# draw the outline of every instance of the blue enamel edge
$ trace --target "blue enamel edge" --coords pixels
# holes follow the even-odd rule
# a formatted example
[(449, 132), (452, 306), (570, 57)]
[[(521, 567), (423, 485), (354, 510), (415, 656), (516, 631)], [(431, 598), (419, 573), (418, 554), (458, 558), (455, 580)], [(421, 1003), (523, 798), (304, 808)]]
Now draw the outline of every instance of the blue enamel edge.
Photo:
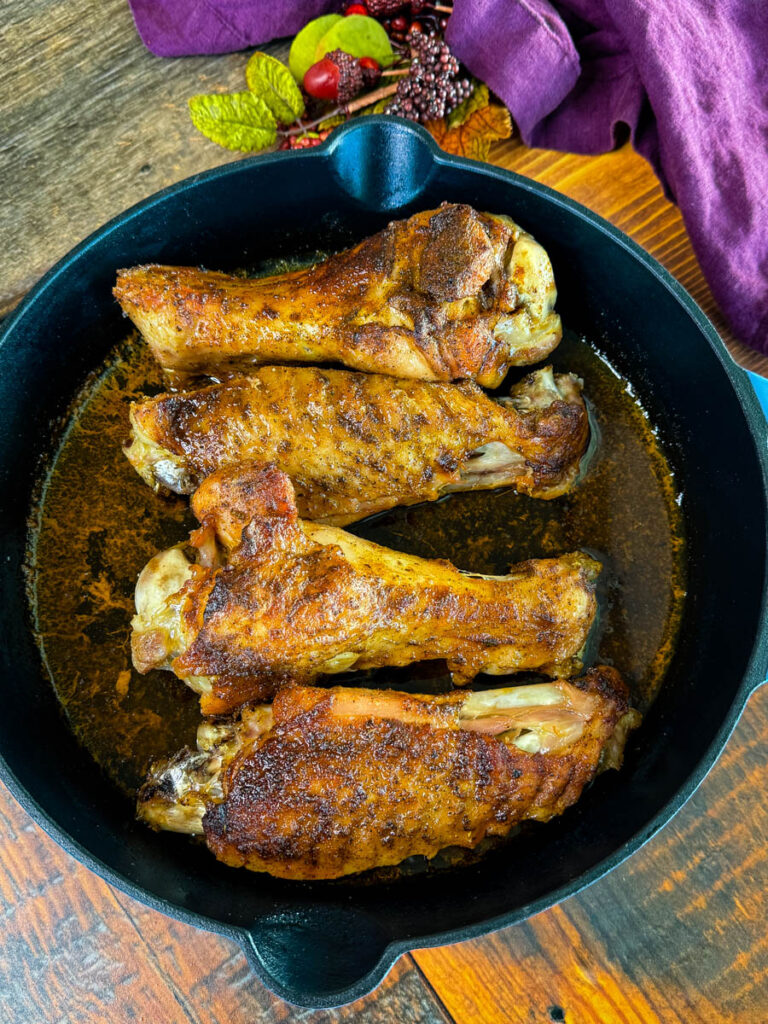
[(768, 421), (768, 378), (762, 376), (749, 370), (745, 370), (746, 375), (762, 409), (764, 416)]

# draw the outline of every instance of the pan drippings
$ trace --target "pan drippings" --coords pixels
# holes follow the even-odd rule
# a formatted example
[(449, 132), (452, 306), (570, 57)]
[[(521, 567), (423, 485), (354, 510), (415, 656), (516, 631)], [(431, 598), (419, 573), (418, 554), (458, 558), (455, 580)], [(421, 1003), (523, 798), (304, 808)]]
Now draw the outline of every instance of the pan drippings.
[[(62, 441), (40, 486), (40, 503), (30, 527), (29, 587), (41, 656), (75, 733), (112, 780), (129, 794), (141, 783), (149, 760), (194, 742), (199, 713), (196, 695), (168, 671), (139, 676), (131, 667), (129, 639), (136, 575), (155, 552), (184, 539), (193, 523), (184, 499), (158, 497), (135, 473), (120, 450), (128, 435), (128, 404), (139, 395), (156, 393), (164, 384), (147, 348), (134, 336), (120, 345), (77, 395)], [(491, 574), (505, 573), (512, 562), (583, 548), (604, 562), (600, 627), (592, 659), (615, 664), (633, 686), (634, 704), (644, 711), (657, 691), (674, 648), (685, 590), (682, 521), (674, 479), (646, 416), (626, 385), (585, 341), (567, 336), (552, 359), (556, 369), (582, 375), (600, 440), (583, 482), (569, 495), (546, 503), (507, 491), (458, 494), (437, 503), (398, 509), (347, 528), (384, 545), (422, 556), (448, 558), (462, 569)], [(449, 682), (436, 665), (419, 669), (358, 673), (343, 680), (366, 686), (395, 682), (398, 688), (417, 692), (445, 690)], [(501, 680), (479, 677), (477, 686), (499, 686)]]

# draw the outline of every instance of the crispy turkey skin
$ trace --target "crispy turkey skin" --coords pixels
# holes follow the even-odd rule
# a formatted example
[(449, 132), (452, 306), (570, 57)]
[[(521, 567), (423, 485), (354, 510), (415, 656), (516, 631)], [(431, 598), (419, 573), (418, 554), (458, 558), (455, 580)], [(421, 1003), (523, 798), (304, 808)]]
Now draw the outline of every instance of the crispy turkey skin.
[(391, 507), (436, 499), (446, 492), (508, 486), (535, 497), (550, 499), (566, 493), (576, 480), (589, 438), (589, 422), (578, 378), (568, 374), (555, 375), (549, 367), (536, 371), (512, 388), (509, 397), (495, 402), (473, 383), (446, 384), (394, 379), (384, 375), (301, 367), (269, 366), (243, 377), (195, 390), (160, 395), (131, 405), (132, 438), (125, 450), (128, 459), (151, 486), (189, 494), (216, 470), (254, 459), (273, 464), (291, 476), (301, 517), (340, 526)]
[(337, 687), (328, 689), (292, 686), (282, 689), (271, 706), (247, 707), (236, 722), (200, 725), (197, 751), (185, 750), (169, 760), (154, 764), (138, 798), (138, 816), (154, 828), (204, 835), (208, 846), (221, 862), (292, 879), (328, 879), (393, 864), (417, 854), (431, 857), (447, 846), (475, 847), (484, 837), (503, 835), (524, 819), (545, 821), (567, 809), (601, 768), (619, 767), (627, 732), (638, 724), (639, 716), (628, 707), (625, 685), (615, 670), (601, 666), (573, 683), (563, 681), (474, 693), (456, 692), (443, 696), (414, 696), (402, 693)]
[(119, 270), (114, 295), (145, 338), (161, 367), (174, 373), (217, 375), (257, 364), (335, 362), (359, 370), (415, 379), (446, 381), (468, 378), (490, 388), (499, 385), (510, 367), (529, 365), (548, 357), (561, 338), (560, 318), (554, 311), (556, 292), (551, 265), (543, 247), (507, 217), (481, 213), (466, 205), (448, 204), (393, 223), (360, 244), (307, 269), (254, 280), (195, 268), (149, 265)]
[(596, 614), (595, 584), (601, 565), (581, 552), (514, 565), (507, 576), (487, 577), (460, 572), (449, 561), (424, 559), (392, 551), (336, 528), (298, 519), (291, 480), (277, 469), (245, 464), (235, 469), (218, 471), (206, 480), (192, 498), (192, 508), (202, 526), (192, 537), (194, 561), (183, 544), (152, 558), (138, 579), (132, 641), (133, 662), (139, 671), (168, 668), (199, 692), (205, 714), (224, 714), (248, 701), (267, 698), (288, 681), (309, 683), (320, 675), (444, 658), (456, 683), (466, 683), (479, 673), (500, 674), (526, 670), (568, 675), (580, 667), (580, 658)]

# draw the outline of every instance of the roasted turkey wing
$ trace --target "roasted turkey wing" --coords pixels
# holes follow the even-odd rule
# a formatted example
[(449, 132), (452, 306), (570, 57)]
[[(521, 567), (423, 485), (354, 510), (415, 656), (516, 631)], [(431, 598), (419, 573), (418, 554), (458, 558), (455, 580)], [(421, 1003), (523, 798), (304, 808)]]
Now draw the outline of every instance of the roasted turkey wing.
[(579, 380), (570, 374), (554, 375), (550, 367), (534, 372), (512, 389), (508, 398), (495, 402), (473, 383), (446, 384), (394, 379), (384, 375), (301, 367), (269, 366), (243, 377), (195, 390), (160, 395), (131, 405), (132, 438), (125, 454), (150, 486), (189, 494), (212, 472), (251, 459), (273, 464), (291, 476), (301, 517), (340, 526), (394, 506), (434, 500), (446, 492), (508, 486), (537, 498), (554, 498), (568, 491), (576, 480), (589, 437), (589, 423)]
[(197, 749), (154, 765), (138, 799), (138, 816), (155, 828), (203, 835), (211, 851), (225, 863), (292, 879), (326, 879), (393, 864), (418, 853), (430, 858), (447, 846), (475, 847), (485, 837), (503, 835), (523, 819), (546, 820), (573, 804), (600, 768), (619, 767), (627, 731), (638, 724), (639, 716), (628, 707), (625, 687), (615, 670), (601, 666), (574, 683), (558, 682), (475, 693), (462, 692), (436, 697), (359, 689), (286, 687), (270, 706), (247, 708), (236, 722), (200, 726)]

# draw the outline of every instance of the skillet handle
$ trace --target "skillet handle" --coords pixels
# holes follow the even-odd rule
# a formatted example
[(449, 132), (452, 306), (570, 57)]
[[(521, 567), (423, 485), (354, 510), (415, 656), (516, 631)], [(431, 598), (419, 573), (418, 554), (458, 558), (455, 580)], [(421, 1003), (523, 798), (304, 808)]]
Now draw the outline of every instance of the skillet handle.
[(768, 379), (754, 372), (745, 369), (744, 370), (760, 404), (767, 421), (768, 419)]
[(368, 210), (384, 212), (395, 211), (402, 217), (403, 208), (421, 198), (436, 168), (440, 150), (433, 138), (423, 127), (393, 116), (374, 115), (350, 120), (332, 133), (323, 146), (331, 164), (336, 186)]
[(338, 1007), (365, 996), (380, 984), (402, 952), (390, 946), (389, 938), (376, 920), (358, 908), (326, 904), (299, 904), (261, 919), (249, 930), (240, 932), (237, 939), (253, 969), (269, 989), (290, 1003), (315, 1009)]
[[(768, 421), (768, 379), (754, 372), (742, 368), (744, 371), (759, 403), (766, 421)], [(758, 681), (747, 691), (747, 697), (749, 696), (766, 683), (768, 679), (758, 677)], [(764, 677), (768, 670), (762, 673)]]

